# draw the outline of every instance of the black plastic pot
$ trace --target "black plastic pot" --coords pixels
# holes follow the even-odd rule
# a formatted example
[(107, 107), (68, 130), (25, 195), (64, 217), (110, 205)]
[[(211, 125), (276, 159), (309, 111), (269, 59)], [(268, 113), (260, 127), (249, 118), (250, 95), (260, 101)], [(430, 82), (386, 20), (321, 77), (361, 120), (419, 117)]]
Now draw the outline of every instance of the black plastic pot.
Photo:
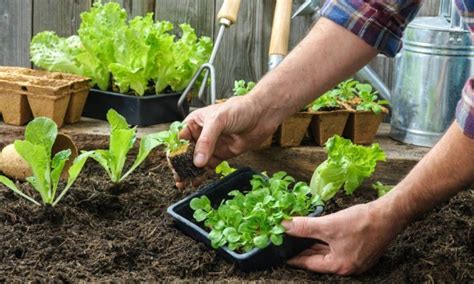
[[(251, 189), (250, 181), (253, 175), (258, 174), (249, 168), (243, 168), (230, 175), (204, 188), (198, 192), (170, 206), (167, 211), (175, 220), (178, 228), (191, 237), (211, 247), (210, 241), (208, 238), (208, 233), (203, 226), (203, 223), (199, 223), (193, 219), (193, 211), (189, 206), (191, 199), (205, 195), (211, 200), (213, 208), (218, 207), (222, 200), (227, 199), (230, 191), (238, 189), (242, 191), (247, 191)], [(228, 260), (234, 263), (244, 271), (250, 271), (275, 267), (285, 263), (287, 259), (295, 256), (315, 242), (314, 239), (295, 238), (291, 236), (285, 235), (283, 244), (279, 247), (272, 244), (263, 249), (254, 249), (246, 253), (241, 254), (230, 250), (226, 247), (218, 249), (218, 253)], [(313, 217), (321, 215), (324, 210), (324, 206), (318, 206), (314, 212), (308, 216)]]
[[(132, 125), (145, 126), (182, 120), (183, 118), (178, 109), (178, 101), (181, 95), (176, 93), (170, 94), (164, 94), (149, 96), (134, 96), (111, 92), (95, 89), (91, 89), (84, 109), (83, 116), (102, 120), (106, 120), (106, 115), (109, 109), (113, 109), (126, 118), (128, 123)], [(187, 113), (190, 108), (185, 101), (184, 107)]]

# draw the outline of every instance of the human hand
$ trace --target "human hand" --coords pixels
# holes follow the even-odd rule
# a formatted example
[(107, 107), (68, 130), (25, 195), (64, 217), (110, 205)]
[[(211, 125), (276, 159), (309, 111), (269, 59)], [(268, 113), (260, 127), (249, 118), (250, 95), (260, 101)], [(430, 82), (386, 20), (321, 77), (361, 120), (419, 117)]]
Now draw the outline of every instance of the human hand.
[[(214, 168), (221, 162), (249, 150), (258, 148), (266, 138), (273, 134), (276, 130), (278, 123), (269, 118), (265, 118), (265, 110), (249, 95), (245, 96), (231, 98), (224, 103), (213, 105), (193, 111), (184, 121), (187, 127), (180, 134), (181, 138), (196, 142), (194, 157), (194, 164), (198, 167), (203, 167)], [(186, 186), (181, 180), (177, 179), (176, 184), (179, 189)], [(203, 180), (192, 181), (195, 186)]]
[(359, 274), (367, 270), (375, 264), (393, 240), (401, 231), (404, 227), (403, 218), (396, 217), (391, 213), (387, 214), (386, 209), (378, 200), (367, 204), (357, 205), (323, 217), (296, 217), (289, 221), (285, 221), (283, 225), (287, 228), (287, 234), (299, 237), (318, 239), (324, 243), (319, 242), (287, 262), (291, 265), (321, 273), (330, 273), (344, 275)]

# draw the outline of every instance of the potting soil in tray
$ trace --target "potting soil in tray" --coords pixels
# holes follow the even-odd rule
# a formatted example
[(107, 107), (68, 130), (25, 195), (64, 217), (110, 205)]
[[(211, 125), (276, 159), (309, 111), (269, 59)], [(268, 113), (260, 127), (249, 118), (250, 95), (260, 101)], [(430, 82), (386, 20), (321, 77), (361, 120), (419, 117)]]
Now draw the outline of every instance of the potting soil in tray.
[[(474, 202), (474, 190), (464, 191), (421, 221), (411, 226), (402, 234), (374, 268), (365, 274), (354, 277), (341, 277), (314, 273), (285, 266), (274, 270), (248, 273), (241, 272), (204, 245), (191, 239), (174, 227), (173, 222), (165, 211), (169, 205), (191, 194), (194, 189), (177, 190), (164, 158), (160, 158), (157, 162), (145, 165), (118, 188), (113, 189), (103, 170), (90, 161), (71, 191), (53, 211), (37, 207), (20, 199), (0, 185), (0, 282), (53, 281), (61, 282), (98, 281), (169, 281), (182, 279), (192, 282), (209, 280), (234, 281), (291, 281), (298, 283), (311, 281), (350, 282), (358, 281), (399, 283), (428, 281), (465, 283), (474, 280), (474, 262), (472, 237)], [(374, 190), (361, 190), (351, 197), (340, 195), (326, 209), (333, 212), (357, 203), (367, 202), (375, 198)], [(30, 188), (25, 184), (21, 184), (22, 189)]]

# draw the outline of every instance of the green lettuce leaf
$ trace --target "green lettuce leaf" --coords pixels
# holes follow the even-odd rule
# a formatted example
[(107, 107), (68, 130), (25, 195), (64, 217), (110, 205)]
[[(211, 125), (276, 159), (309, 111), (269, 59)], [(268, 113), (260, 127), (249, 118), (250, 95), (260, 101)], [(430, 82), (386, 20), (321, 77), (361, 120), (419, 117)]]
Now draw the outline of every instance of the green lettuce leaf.
[(31, 197), (24, 193), (20, 190), (17, 187), (11, 180), (4, 176), (0, 175), (0, 183), (1, 183), (10, 189), (16, 194), (35, 204), (39, 206), (41, 204), (39, 203)]
[(331, 199), (343, 186), (346, 194), (351, 195), (357, 187), (359, 187), (366, 178), (372, 175), (375, 170), (376, 165), (378, 161), (385, 161), (385, 154), (378, 144), (374, 144), (369, 147), (354, 145), (350, 140), (342, 138), (338, 136), (333, 136), (326, 144), (326, 149), (328, 153), (328, 159), (317, 167), (312, 177), (310, 185), (313, 195), (320, 197), (323, 202)]
[(72, 150), (68, 149), (56, 153), (52, 160), (51, 165), (52, 170), (51, 172), (52, 194), (53, 197), (56, 196), (56, 192), (59, 184), (60, 178), (66, 163), (69, 159), (71, 155), (71, 151)]

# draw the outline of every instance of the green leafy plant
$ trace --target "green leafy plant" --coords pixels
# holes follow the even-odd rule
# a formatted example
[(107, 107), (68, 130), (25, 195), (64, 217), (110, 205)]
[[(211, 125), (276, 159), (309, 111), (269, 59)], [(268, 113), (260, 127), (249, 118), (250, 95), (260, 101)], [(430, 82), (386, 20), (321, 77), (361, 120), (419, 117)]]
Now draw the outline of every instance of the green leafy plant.
[(231, 174), (237, 170), (236, 168), (231, 167), (227, 161), (223, 161), (217, 166), (215, 170), (216, 174), (220, 175), (221, 177), (222, 178)]
[(154, 148), (159, 147), (159, 142), (154, 138), (154, 134), (147, 135), (142, 138), (140, 142), (139, 151), (135, 161), (128, 171), (122, 175), (128, 153), (134, 146), (136, 139), (136, 127), (130, 128), (125, 118), (112, 109), (107, 112), (107, 117), (110, 127), (110, 133), (109, 150), (96, 150), (91, 153), (91, 158), (98, 162), (104, 169), (114, 183), (120, 183), (125, 179), (140, 165), (141, 165)]
[[(41, 117), (33, 120), (26, 126), (25, 133), (25, 140), (17, 140), (14, 144), (15, 149), (21, 157), (25, 160), (32, 170), (33, 176), (27, 178), (28, 183), (40, 194), (43, 204), (47, 205), (56, 206), (68, 191), (76, 180), (88, 158), (92, 152), (86, 152), (78, 156), (74, 161), (68, 171), (69, 176), (65, 187), (57, 196), (60, 179), (65, 166), (71, 155), (71, 150), (64, 150), (57, 153), (51, 159), (53, 145), (56, 139), (58, 132), (57, 126), (51, 119)], [(30, 196), (18, 189), (14, 182), (4, 176), (0, 176), (0, 182), (9, 188), (18, 195), (35, 204), (40, 206), (40, 203)]]
[(340, 83), (335, 89), (339, 90), (338, 97), (341, 101), (348, 102), (352, 101), (356, 96), (356, 91), (357, 91), (356, 87), (359, 82), (351, 78)]
[(157, 142), (160, 145), (164, 145), (166, 150), (168, 154), (178, 151), (189, 145), (189, 141), (184, 139), (180, 139), (179, 136), (180, 131), (186, 127), (186, 123), (175, 121), (170, 126), (169, 130), (162, 131), (152, 136)]
[(144, 17), (136, 17), (127, 23), (128, 16), (125, 10), (117, 3), (112, 2), (104, 4), (97, 1), (90, 10), (81, 14), (82, 21), (77, 36), (72, 36), (68, 38), (60, 38), (53, 32), (42, 32), (33, 37), (30, 47), (31, 60), (38, 66), (51, 71), (67, 72), (90, 77), (93, 84), (104, 90), (112, 90), (115, 85), (122, 93), (129, 93), (131, 89), (134, 94), (142, 96), (146, 93), (159, 93), (169, 88), (173, 91), (180, 91), (185, 88), (200, 65), (206, 62), (210, 56), (213, 44), (211, 39), (207, 37), (198, 38), (193, 28), (187, 24), (180, 25), (182, 35), (177, 39), (171, 32), (174, 26), (166, 21), (154, 22), (152, 12)]
[(248, 94), (256, 85), (256, 83), (252, 81), (247, 82), (244, 80), (239, 80), (234, 82), (234, 89), (233, 87), (234, 96), (242, 96)]
[(282, 220), (287, 220), (296, 215), (307, 215), (319, 202), (313, 198), (307, 198), (311, 190), (307, 184), (303, 182), (295, 183), (295, 180), (284, 172), (279, 172), (269, 178), (256, 174), (251, 181), (252, 188), (247, 194), (236, 190), (229, 193), (230, 199), (223, 202), (217, 209), (213, 209), (209, 199), (205, 196), (194, 198), (189, 205), (194, 211), (194, 218), (199, 222), (205, 221), (205, 226), (211, 230), (209, 237), (214, 248), (227, 246), (232, 250), (247, 252), (255, 248), (264, 248), (270, 243), (281, 245), (283, 241), (284, 228), (281, 224)]
[(394, 188), (394, 186), (386, 185), (380, 182), (377, 182), (372, 185), (372, 188), (377, 191), (378, 197), (382, 197)]
[(323, 111), (329, 111), (339, 109), (343, 109), (344, 107), (339, 99), (339, 98), (341, 91), (337, 89), (334, 89), (327, 92), (318, 98), (306, 107), (307, 110), (312, 112)]
[(311, 179), (310, 185), (313, 195), (318, 196), (324, 201), (331, 199), (343, 186), (346, 194), (351, 195), (357, 187), (361, 185), (365, 178), (370, 177), (375, 170), (377, 162), (386, 160), (385, 154), (378, 144), (374, 144), (369, 147), (361, 146), (353, 144), (350, 140), (342, 138), (337, 135), (328, 140), (325, 147), (329, 158), (317, 167)]
[(356, 109), (358, 111), (369, 111), (373, 112), (377, 114), (382, 112), (386, 109), (382, 106), (387, 104), (388, 106), (389, 102), (385, 100), (378, 100), (377, 92), (373, 90), (373, 87), (369, 84), (361, 84), (359, 83), (356, 85), (357, 95), (360, 99), (360, 102), (357, 104)]
[(374, 172), (377, 161), (385, 161), (385, 154), (377, 144), (367, 147), (354, 145), (351, 141), (334, 135), (326, 144), (328, 159), (316, 168), (309, 186), (303, 182), (297, 182), (290, 176), (283, 172), (276, 173), (270, 179), (263, 175), (255, 175), (251, 181), (251, 190), (246, 193), (236, 190), (229, 193), (230, 199), (223, 201), (217, 209), (212, 208), (210, 201), (205, 195), (191, 200), (190, 206), (194, 211), (194, 219), (199, 222), (204, 222), (204, 226), (210, 229), (209, 238), (214, 248), (225, 246), (234, 251), (246, 252), (256, 247), (263, 248), (272, 243), (279, 246), (283, 239), (284, 229), (281, 225), (281, 221), (289, 219), (293, 216), (305, 216), (317, 206), (323, 204), (332, 198), (343, 187), (347, 195), (351, 195), (362, 182)]

